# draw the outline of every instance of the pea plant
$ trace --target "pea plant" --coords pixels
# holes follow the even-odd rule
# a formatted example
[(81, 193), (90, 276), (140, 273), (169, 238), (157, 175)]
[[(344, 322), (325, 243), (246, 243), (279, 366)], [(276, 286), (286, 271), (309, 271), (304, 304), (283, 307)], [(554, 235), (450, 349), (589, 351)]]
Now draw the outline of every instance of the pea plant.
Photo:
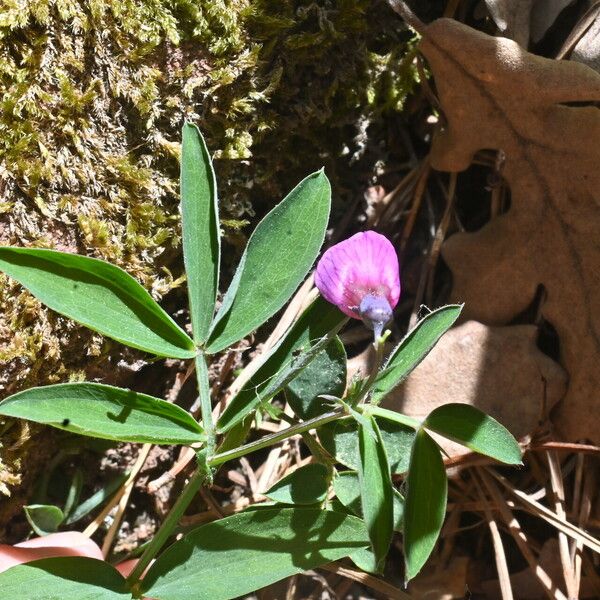
[[(314, 280), (319, 292), (257, 364), (215, 420), (212, 405), (222, 398), (211, 398), (208, 374), (210, 361), (265, 323), (286, 304), (310, 271), (323, 245), (330, 212), (330, 184), (322, 170), (307, 176), (255, 227), (222, 303), (217, 304), (221, 249), (217, 187), (209, 152), (196, 126), (184, 124), (181, 163), (181, 204), (184, 260), (188, 290), (192, 337), (188, 336), (135, 279), (116, 266), (100, 260), (47, 249), (0, 247), (0, 270), (24, 286), (47, 307), (118, 342), (156, 356), (193, 361), (201, 410), (200, 422), (178, 405), (148, 395), (96, 382), (74, 382), (26, 389), (0, 402), (0, 415), (30, 420), (81, 435), (122, 442), (188, 446), (196, 452), (196, 469), (127, 579), (110, 563), (86, 557), (53, 557), (14, 566), (0, 575), (0, 586), (10, 598), (115, 599), (148, 597), (163, 600), (225, 600), (246, 594), (284, 578), (345, 557), (367, 572), (382, 573), (393, 535), (402, 535), (405, 581), (419, 573), (436, 543), (446, 511), (447, 481), (442, 454), (431, 431), (506, 464), (519, 464), (522, 458), (517, 442), (502, 425), (472, 406), (450, 403), (438, 408), (421, 421), (381, 407), (381, 401), (416, 367), (461, 313), (461, 305), (449, 305), (430, 312), (385, 357), (386, 326), (400, 295), (399, 263), (391, 242), (375, 232), (362, 232), (328, 249), (318, 263)], [(270, 501), (190, 530), (176, 539), (179, 521), (202, 485), (210, 485), (221, 465), (299, 435), (313, 459), (276, 483), (266, 494)], [(347, 382), (346, 352), (337, 334), (349, 318), (361, 319), (373, 332), (376, 360), (372, 371)], [(251, 425), (264, 416), (289, 423), (285, 429), (258, 437)], [(400, 490), (392, 483), (394, 475), (403, 475)], [(280, 409), (286, 401), (295, 416)]]

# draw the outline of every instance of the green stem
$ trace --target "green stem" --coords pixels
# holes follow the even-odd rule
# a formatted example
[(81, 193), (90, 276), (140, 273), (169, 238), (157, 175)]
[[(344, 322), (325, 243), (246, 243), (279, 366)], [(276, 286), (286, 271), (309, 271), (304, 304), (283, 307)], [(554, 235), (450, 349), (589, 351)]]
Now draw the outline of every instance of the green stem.
[(215, 430), (212, 415), (212, 406), (210, 394), (210, 389), (208, 375), (208, 370), (205, 355), (200, 350), (195, 359), (195, 367), (198, 385), (202, 422), (207, 438), (207, 451), (209, 456), (214, 452), (215, 446)]
[(169, 513), (153, 538), (146, 548), (139, 561), (127, 579), (129, 586), (133, 590), (147, 567), (166, 542), (190, 503), (202, 485), (206, 477), (206, 473), (199, 470), (198, 469), (186, 485)]
[(383, 334), (383, 335), (375, 339), (373, 344), (375, 351), (375, 360), (371, 372), (362, 389), (359, 396), (355, 402), (356, 405), (360, 404), (367, 397), (373, 386), (379, 373), (379, 369), (382, 363), (385, 345), (385, 341), (386, 341), (391, 332), (387, 329)]
[(418, 419), (412, 418), (402, 414), (371, 404), (372, 405), (365, 406), (365, 405), (356, 407), (355, 409), (367, 412), (372, 415), (410, 427), (416, 430), (422, 427), (422, 423)]
[(267, 447), (289, 438), (325, 424), (334, 420), (347, 417), (342, 410), (336, 410), (292, 426), (281, 431), (270, 435), (265, 436), (258, 440), (228, 451), (217, 454), (208, 459), (208, 467), (215, 467), (229, 461), (246, 455), (250, 453)]
[[(128, 584), (134, 593), (139, 591), (135, 589), (139, 584), (139, 580), (144, 571), (166, 542), (190, 503), (206, 479), (206, 473), (202, 470), (198, 470), (185, 486), (172, 509), (147, 547), (135, 568), (127, 579)], [(347, 418), (342, 410), (336, 410), (292, 426), (280, 432), (266, 436), (256, 441), (232, 450), (216, 454), (207, 461), (207, 466), (211, 468), (274, 444), (299, 434), (303, 433), (337, 419)]]

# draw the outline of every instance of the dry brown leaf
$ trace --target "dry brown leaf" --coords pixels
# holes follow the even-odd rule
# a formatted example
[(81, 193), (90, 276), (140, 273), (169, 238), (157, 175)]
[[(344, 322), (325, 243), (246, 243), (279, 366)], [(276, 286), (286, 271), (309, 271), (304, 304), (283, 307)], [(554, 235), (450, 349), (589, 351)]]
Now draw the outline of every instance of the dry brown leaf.
[(596, 14), (595, 18), (588, 28), (575, 45), (570, 55), (570, 59), (588, 65), (596, 71), (600, 73), (600, 6), (596, 6)]
[(468, 570), (470, 561), (469, 557), (463, 556), (459, 556), (452, 559), (446, 568), (436, 568), (431, 565), (426, 566), (418, 576), (410, 582), (409, 589), (410, 595), (421, 600), (456, 600), (465, 598), (465, 592), (468, 588), (467, 583)]
[(515, 41), (525, 48), (529, 46), (531, 13), (532, 12), (533, 0), (485, 0), (485, 3), (495, 23), (502, 35)]
[[(470, 321), (448, 331), (425, 359), (402, 384), (389, 394), (384, 403), (387, 407), (418, 418), (424, 417), (436, 407), (451, 402), (471, 404), (486, 412), (501, 422), (518, 438), (530, 433), (536, 428), (544, 411), (544, 402), (548, 409), (563, 396), (566, 385), (566, 375), (561, 367), (536, 348), (536, 332), (535, 326), (489, 327), (475, 321)], [(445, 450), (453, 455), (467, 451), (462, 447), (444, 442)]]
[[(512, 191), (512, 208), (475, 233), (462, 233), (449, 238), (442, 253), (454, 276), (454, 299), (466, 301), (465, 316), (490, 324), (506, 324), (529, 305), (539, 284), (544, 284), (548, 296), (542, 314), (556, 329), (560, 339), (561, 360), (570, 375), (570, 384), (554, 424), (566, 439), (599, 439), (600, 413), (597, 409), (600, 384), (600, 174), (600, 112), (597, 107), (566, 104), (600, 101), (600, 75), (582, 64), (546, 59), (527, 53), (511, 40), (491, 37), (450, 19), (439, 19), (423, 29), (421, 49), (433, 71), (447, 124), (433, 142), (431, 163), (436, 169), (453, 172), (467, 169), (476, 150), (501, 149), (507, 155), (503, 173)], [(522, 356), (512, 356), (518, 369)]]
[(572, 4), (576, 0), (485, 0), (485, 4), (502, 35), (514, 40), (524, 48), (528, 48), (530, 37), (533, 42), (538, 42), (553, 24), (563, 9)]

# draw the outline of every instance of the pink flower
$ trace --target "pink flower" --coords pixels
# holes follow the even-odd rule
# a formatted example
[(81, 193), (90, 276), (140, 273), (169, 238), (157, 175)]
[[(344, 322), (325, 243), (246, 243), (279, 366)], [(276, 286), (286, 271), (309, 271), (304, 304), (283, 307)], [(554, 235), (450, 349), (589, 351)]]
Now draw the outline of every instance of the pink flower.
[(381, 334), (383, 327), (391, 318), (393, 308), (397, 305), (400, 295), (399, 263), (394, 247), (386, 237), (373, 231), (365, 231), (357, 234), (335, 245), (326, 251), (317, 265), (315, 276), (315, 284), (325, 299), (339, 307), (345, 314), (353, 318), (362, 319), (368, 327), (374, 330), (377, 338)]

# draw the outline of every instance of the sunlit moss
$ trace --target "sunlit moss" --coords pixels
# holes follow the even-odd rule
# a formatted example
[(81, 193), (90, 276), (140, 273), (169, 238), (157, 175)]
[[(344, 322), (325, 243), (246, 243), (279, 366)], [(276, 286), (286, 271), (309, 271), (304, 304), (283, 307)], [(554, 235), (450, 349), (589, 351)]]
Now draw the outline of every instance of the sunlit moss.
[[(238, 240), (242, 225), (282, 197), (301, 177), (325, 164), (336, 189), (336, 202), (343, 202), (344, 191), (356, 184), (356, 163), (370, 164), (364, 130), (382, 122), (386, 112), (399, 110), (416, 77), (410, 60), (405, 60), (407, 34), (386, 3), (369, 0), (47, 0), (0, 0), (0, 243), (57, 248), (107, 259), (129, 271), (158, 298), (181, 283), (180, 234), (177, 205), (179, 133), (184, 117), (199, 123), (216, 158), (224, 231)], [(2, 396), (27, 386), (68, 379), (71, 374), (119, 350), (117, 345), (104, 346), (100, 337), (48, 312), (13, 283), (0, 276), (0, 385)], [(226, 255), (225, 269), (233, 260)]]

